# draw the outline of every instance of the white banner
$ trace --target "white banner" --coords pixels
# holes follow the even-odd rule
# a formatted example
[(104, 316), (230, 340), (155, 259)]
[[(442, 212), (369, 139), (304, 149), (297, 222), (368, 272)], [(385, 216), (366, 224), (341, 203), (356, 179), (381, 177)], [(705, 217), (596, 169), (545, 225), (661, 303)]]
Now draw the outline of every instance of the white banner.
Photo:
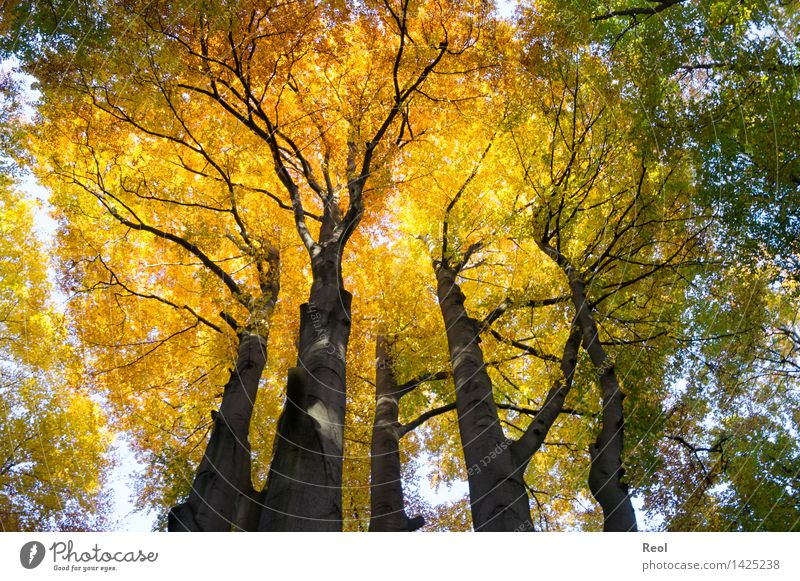
[(590, 574), (592, 579), (611, 577), (624, 581), (635, 579), (740, 579), (767, 580), (800, 579), (800, 536), (796, 533), (736, 533), (722, 534), (688, 533), (593, 534), (577, 533), (510, 534), (431, 533), (359, 534), (219, 533), (193, 534), (139, 533), (0, 533), (0, 569), (3, 580), (74, 579), (134, 580), (197, 579), (244, 580), (250, 577), (294, 581), (339, 579), (381, 581), (426, 581), (440, 575), (445, 579), (520, 579), (554, 575), (571, 580)]

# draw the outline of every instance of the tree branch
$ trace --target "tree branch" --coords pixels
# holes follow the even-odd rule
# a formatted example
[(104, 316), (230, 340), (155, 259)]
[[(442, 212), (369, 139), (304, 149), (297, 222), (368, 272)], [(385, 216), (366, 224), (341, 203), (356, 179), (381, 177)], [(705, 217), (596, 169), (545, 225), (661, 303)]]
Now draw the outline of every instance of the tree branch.
[(614, 10), (610, 10), (603, 14), (598, 15), (591, 18), (594, 22), (606, 20), (618, 17), (645, 15), (651, 16), (659, 13), (674, 5), (683, 3), (686, 0), (649, 0), (654, 6), (633, 7), (629, 8)]
[(565, 344), (561, 364), (562, 377), (555, 382), (547, 394), (544, 404), (520, 438), (511, 444), (511, 449), (516, 465), (521, 467), (523, 473), (525, 468), (534, 454), (539, 450), (552, 426), (562, 410), (563, 405), (567, 395), (571, 389), (582, 336), (580, 328), (577, 323), (573, 323), (569, 336)]

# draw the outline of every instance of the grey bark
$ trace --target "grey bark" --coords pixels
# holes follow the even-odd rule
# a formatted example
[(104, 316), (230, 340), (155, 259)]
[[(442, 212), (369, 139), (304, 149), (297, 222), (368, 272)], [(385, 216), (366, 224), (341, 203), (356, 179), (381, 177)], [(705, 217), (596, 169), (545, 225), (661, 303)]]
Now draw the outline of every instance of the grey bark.
[(614, 365), (599, 341), (598, 329), (585, 293), (585, 284), (570, 265), (564, 268), (569, 279), (573, 302), (577, 310), (577, 320), (583, 336), (583, 345), (597, 371), (602, 392), (603, 406), (601, 430), (594, 444), (590, 446), (591, 463), (588, 482), (591, 493), (602, 508), (604, 519), (604, 531), (611, 532), (637, 531), (636, 519), (627, 484), (623, 482), (625, 471), (622, 465), (622, 454), (624, 442), (624, 431), (623, 394), (616, 376)]
[(582, 334), (583, 345), (598, 373), (603, 399), (603, 407), (601, 431), (594, 444), (590, 446), (591, 463), (588, 482), (591, 493), (603, 510), (604, 520), (604, 531), (611, 532), (637, 531), (636, 519), (627, 484), (623, 482), (625, 471), (622, 465), (622, 456), (624, 440), (624, 428), (623, 393), (617, 379), (613, 362), (608, 356), (599, 340), (598, 330), (591, 306), (586, 295), (586, 285), (580, 274), (564, 255), (544, 241), (537, 241), (539, 248), (561, 267), (569, 282), (571, 298), (576, 310), (576, 320)]
[(259, 382), (266, 363), (266, 339), (259, 334), (243, 333), (240, 337), (236, 365), (224, 389), (222, 403), (219, 411), (212, 414), (214, 418), (211, 436), (203, 458), (196, 473), (188, 499), (170, 510), (168, 517), (168, 531), (229, 531), (237, 527), (237, 507), (241, 499), (247, 496), (252, 489), (250, 447), (248, 436), (250, 422)]
[[(313, 280), (308, 303), (302, 305), (297, 367), (290, 371), (287, 387), (287, 402), (279, 422), (259, 530), (320, 531), (340, 531), (342, 527), (342, 491), (343, 441), (346, 395), (346, 353), (349, 339), (352, 296), (344, 289), (341, 273), (341, 253), (360, 222), (364, 211), (363, 190), (372, 172), (373, 155), (407, 102), (424, 82), (447, 52), (447, 40), (440, 43), (437, 54), (402, 92), (396, 91), (393, 105), (373, 136), (365, 145), (359, 170), (357, 166), (359, 146), (355, 141), (348, 141), (345, 172), (349, 202), (345, 215), (340, 209), (338, 188), (334, 188), (328, 165), (330, 151), (326, 148), (321, 169), (325, 182), (318, 180), (314, 170), (296, 143), (279, 129), (279, 124), (269, 119), (262, 108), (251, 104), (261, 102), (245, 87), (245, 98), (249, 115), (245, 124), (266, 141), (271, 151), (276, 173), (290, 197), (297, 231), (310, 256)], [(300, 189), (293, 176), (298, 169), (307, 186), (324, 201), (324, 209), (317, 242), (308, 227)], [(401, 26), (401, 39), (396, 62), (400, 63), (407, 31)], [(394, 69), (395, 86), (399, 87), (396, 69)], [(263, 121), (264, 127), (257, 126), (255, 119)]]
[(251, 486), (240, 498), (237, 507), (234, 531), (246, 531), (248, 532), (257, 531), (262, 509), (264, 505), (264, 501), (266, 490), (258, 491)]
[(417, 530), (424, 525), (424, 520), (420, 517), (409, 518), (405, 512), (401, 473), (401, 464), (399, 450), (399, 440), (402, 434), (401, 425), (399, 421), (399, 405), (401, 397), (412, 390), (413, 386), (404, 389), (399, 387), (395, 376), (386, 338), (380, 334), (376, 340), (376, 371), (375, 414), (372, 433), (371, 454), (371, 514), (369, 532), (396, 532)]
[(583, 334), (584, 347), (598, 373), (603, 399), (602, 426), (596, 441), (590, 448), (591, 464), (588, 481), (590, 490), (602, 509), (604, 517), (604, 532), (625, 532), (637, 530), (636, 519), (627, 484), (623, 482), (625, 471), (622, 465), (622, 455), (624, 440), (624, 424), (623, 401), (624, 396), (617, 379), (613, 362), (608, 356), (600, 342), (596, 323), (585, 294), (585, 283), (570, 270), (570, 286), (577, 311), (577, 318)]
[(350, 331), (351, 294), (344, 289), (341, 277), (341, 257), (338, 242), (318, 246), (319, 250), (311, 259), (313, 280), (308, 303), (302, 304), (297, 366), (289, 371), (286, 405), (279, 421), (259, 529), (263, 531), (340, 531), (342, 527), (342, 495), (343, 435), (346, 395), (345, 360)]
[(437, 263), (436, 270), (438, 299), (445, 324), (456, 392), (456, 405), (461, 442), (468, 469), (468, 480), (473, 527), (475, 531), (528, 531), (533, 530), (527, 491), (523, 479), (522, 466), (515, 464), (511, 451), (511, 443), (503, 434), (493, 396), (493, 386), (486, 370), (482, 351), (479, 346), (479, 323), (467, 315), (464, 305), (464, 296), (456, 282), (456, 269)]

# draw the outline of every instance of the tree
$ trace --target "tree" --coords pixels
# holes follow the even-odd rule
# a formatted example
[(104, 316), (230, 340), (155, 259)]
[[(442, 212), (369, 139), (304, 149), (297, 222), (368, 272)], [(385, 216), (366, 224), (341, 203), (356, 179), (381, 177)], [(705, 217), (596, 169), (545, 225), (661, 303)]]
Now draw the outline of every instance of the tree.
[[(171, 515), (157, 526), (176, 530), (408, 530), (418, 527), (453, 530), (636, 530), (636, 497), (661, 529), (796, 528), (796, 508), (780, 501), (796, 489), (796, 447), (797, 296), (792, 267), (792, 153), (772, 145), (793, 143), (794, 121), (768, 131), (769, 103), (790, 111), (797, 97), (791, 79), (795, 54), (780, 37), (795, 30), (795, 11), (747, 2), (618, 2), (601, 8), (578, 0), (522, 2), (516, 21), (497, 19), (488, 5), (420, 2), (206, 2), (10, 3), (11, 49), (38, 78), (43, 96), (23, 150), (17, 151), (51, 191), (59, 228), (55, 245), (74, 343), (117, 428), (129, 433), (148, 468), (138, 500)], [(466, 481), (470, 495), (435, 508), (419, 483), (425, 472), (431, 488)], [(766, 54), (767, 78), (754, 64), (757, 53)], [(765, 216), (775, 214), (784, 227), (771, 231)]]
[[(483, 7), (421, 19), (422, 7), (406, 2), (380, 10), (299, 3), (261, 7), (257, 5), (225, 6), (211, 3), (196, 15), (177, 8), (147, 3), (104, 6), (98, 17), (104, 27), (124, 22), (127, 29), (139, 33), (134, 42), (111, 43), (112, 55), (99, 66), (90, 55), (70, 71), (69, 83), (76, 100), (90, 101), (93, 114), (112, 121), (139, 144), (157, 143), (176, 166), (199, 177), (221, 181), (232, 199), (237, 188), (259, 193), (292, 213), (297, 232), (311, 260), (312, 282), (307, 306), (301, 308), (298, 366), (304, 369), (301, 401), (287, 402), (288, 408), (301, 407), (301, 423), (280, 422), (293, 433), (280, 433), (275, 442), (261, 528), (341, 528), (341, 482), (345, 387), (345, 359), (349, 335), (350, 295), (345, 289), (341, 270), (342, 252), (363, 215), (365, 185), (393, 153), (413, 140), (408, 104), (442, 60), (453, 60), (475, 43), (472, 21), (481, 22)], [(235, 179), (228, 167), (229, 146), (194, 114), (212, 105), (223, 117), (223, 121), (239, 139), (244, 128), (248, 147), (266, 150), (270, 164), (258, 159)], [(228, 288), (238, 302), (248, 306), (235, 281), (207, 254), (186, 238), (152, 225), (134, 211), (128, 215), (109, 204), (107, 209), (124, 226), (171, 240), (196, 257)], [(97, 168), (91, 180), (103, 193), (89, 192), (102, 201), (115, 194), (102, 187), (104, 169)], [(340, 35), (329, 37), (327, 25), (335, 17), (350, 22)], [(381, 41), (376, 29), (390, 29), (396, 40), (394, 45)], [(265, 180), (283, 190), (288, 201), (257, 184)], [(159, 183), (147, 184), (149, 198), (160, 201)], [(324, 85), (327, 105), (312, 96)], [(320, 68), (336, 71), (334, 78), (318, 76)], [(136, 101), (129, 97), (131, 84), (137, 86)], [(137, 195), (138, 185), (121, 185)], [(309, 228), (310, 220), (319, 225), (318, 233)], [(349, 199), (344, 209), (339, 201), (343, 194)], [(180, 19), (166, 19), (173, 9)], [(356, 84), (368, 82), (366, 90)]]
[[(606, 11), (578, 0), (548, 2), (543, 14), (559, 14), (569, 23), (561, 40), (569, 44), (595, 42), (614, 60), (619, 76), (641, 100), (641, 118), (647, 132), (642, 137), (655, 140), (661, 148), (695, 152), (699, 184), (696, 201), (720, 215), (721, 242), (751, 260), (769, 259), (778, 261), (791, 277), (796, 270), (796, 208), (799, 189), (797, 147), (798, 131), (796, 78), (798, 53), (795, 40), (799, 25), (797, 8), (793, 3), (723, 0), (697, 3), (684, 0), (613, 2)], [(545, 30), (550, 22), (547, 16), (537, 25)]]
[(386, 338), (380, 335), (376, 338), (376, 364), (375, 419), (372, 431), (371, 466), (371, 504), (370, 531), (380, 532), (395, 531), (413, 531), (423, 526), (425, 520), (421, 517), (409, 518), (405, 513), (401, 479), (401, 465), (399, 449), (399, 441), (405, 428), (399, 423), (399, 405), (401, 398), (417, 386), (421, 382), (415, 381), (399, 386), (394, 375), (393, 362), (388, 352), (390, 345)]
[[(678, 298), (682, 288), (678, 283), (681, 270), (696, 264), (692, 254), (706, 228), (703, 216), (688, 209), (681, 190), (674, 191), (669, 182), (673, 169), (662, 175), (647, 168), (647, 151), (635, 152), (642, 158), (639, 176), (623, 177), (631, 158), (623, 154), (626, 128), (604, 123), (604, 108), (581, 81), (581, 75), (591, 74), (593, 64), (579, 62), (561, 69), (558, 81), (552, 83), (551, 139), (545, 163), (549, 162), (549, 172), (536, 169), (539, 160), (524, 157), (528, 146), (519, 147), (523, 177), (533, 192), (531, 233), (537, 246), (559, 269), (567, 282), (583, 344), (597, 373), (602, 390), (602, 419), (600, 433), (591, 448), (590, 490), (603, 509), (605, 531), (636, 531), (637, 525), (622, 466), (624, 424), (623, 395), (614, 362), (603, 345), (594, 313), (604, 301), (617, 302), (627, 287), (641, 284), (666, 273)], [(577, 241), (595, 215), (600, 219), (595, 224), (605, 223), (587, 241)], [(590, 299), (587, 289), (596, 288), (599, 296)], [(653, 331), (642, 340), (653, 341)], [(606, 103), (615, 97), (606, 93)]]
[[(503, 279), (530, 276), (523, 265), (508, 266), (502, 257), (512, 245), (496, 233), (507, 226), (508, 198), (487, 166), (503, 163), (503, 158), (490, 156), (494, 139), (480, 152), (475, 152), (475, 136), (485, 132), (486, 125), (475, 124), (469, 128), (448, 118), (452, 137), (448, 142), (448, 155), (458, 160), (449, 170), (437, 173), (432, 186), (421, 179), (413, 188), (443, 196), (426, 199), (430, 207), (414, 209), (421, 214), (433, 214), (428, 222), (417, 219), (409, 223), (410, 228), (427, 228), (416, 233), (429, 245), (437, 282), (436, 297), (446, 333), (455, 387), (455, 403), (421, 414), (420, 421), (455, 408), (469, 482), (473, 527), (477, 530), (532, 530), (528, 491), (524, 476), (532, 456), (541, 448), (549, 431), (562, 411), (575, 372), (579, 335), (566, 325), (566, 339), (548, 337), (552, 342), (563, 341), (563, 354), (559, 356), (505, 337), (489, 327), (507, 311), (527, 307), (535, 308), (563, 304), (563, 297), (538, 299), (504, 296), (482, 320), (470, 317), (465, 306), (465, 295), (456, 279), (476, 280), (464, 274), (466, 270), (479, 268), (486, 263), (490, 244), (496, 246), (494, 281), (500, 284)], [(484, 332), (530, 356), (560, 365), (550, 389), (545, 391), (542, 406), (538, 409), (495, 403), (493, 384), (479, 343)], [(508, 439), (502, 430), (498, 407), (531, 416), (531, 421), (516, 440)], [(489, 109), (470, 112), (490, 127), (493, 122), (504, 125), (506, 114), (501, 113), (498, 121)], [(466, 205), (466, 198), (473, 192), (485, 193), (494, 194), (481, 199), (480, 205)], [(470, 163), (471, 151), (476, 158), (465, 179), (460, 173), (463, 166)], [(457, 211), (466, 207), (467, 218)], [(408, 198), (424, 199), (411, 193)], [(479, 254), (484, 258), (469, 262)], [(505, 267), (514, 274), (502, 272)]]

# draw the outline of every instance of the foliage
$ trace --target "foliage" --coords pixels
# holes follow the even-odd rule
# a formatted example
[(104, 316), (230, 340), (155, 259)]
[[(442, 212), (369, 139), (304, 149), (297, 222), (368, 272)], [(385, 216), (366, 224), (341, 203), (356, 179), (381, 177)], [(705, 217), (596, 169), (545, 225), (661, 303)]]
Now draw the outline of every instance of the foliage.
[[(230, 320), (246, 321), (263, 292), (264, 252), (274, 246), (281, 256), (281, 292), (270, 320), (269, 355), (250, 428), (256, 489), (265, 485), (288, 367), (295, 365), (298, 309), (313, 282), (309, 259), (328, 222), (343, 228), (343, 285), (354, 294), (347, 371), (343, 496), (346, 530), (366, 530), (369, 518), (369, 453), (374, 400), (375, 335), (391, 335), (398, 383), (420, 381), (400, 407), (400, 422), (421, 424), (400, 439), (407, 505), (427, 519), (427, 530), (469, 530), (468, 498), (433, 506), (428, 489), (445, 489), (467, 478), (455, 413), (444, 409), (456, 398), (432, 263), (440, 257), (459, 265), (466, 310), (475, 323), (503, 429), (510, 439), (524, 433), (561, 375), (560, 360), (576, 311), (570, 295), (573, 274), (583, 280), (594, 320), (625, 395), (625, 476), (651, 527), (672, 530), (797, 530), (798, 462), (798, 196), (797, 6), (752, 1), (596, 3), (579, 0), (525, 0), (514, 19), (498, 19), (485, 2), (206, 2), (8, 3), (4, 26), (14, 33), (1, 49), (17, 56), (43, 92), (34, 123), (14, 152), (49, 190), (58, 226), (53, 245), (61, 290), (70, 296), (63, 316), (49, 304), (46, 261), (32, 231), (31, 212), (10, 186), (3, 193), (3, 235), (3, 299), (14, 316), (3, 319), (3, 354), (9, 360), (2, 390), (10, 459), (23, 434), (48, 433), (47, 465), (68, 476), (70, 461), (92, 466), (85, 483), (58, 477), (84, 510), (102, 500), (108, 438), (98, 400), (86, 396), (88, 386), (102, 398), (113, 428), (126, 433), (147, 470), (138, 488), (138, 506), (165, 510), (187, 494), (237, 348)], [(601, 426), (602, 397), (590, 359), (582, 352), (564, 408), (525, 472), (534, 524), (540, 530), (599, 530), (603, 518), (588, 489), (589, 448)], [(19, 528), (66, 526), (54, 488), (9, 483), (15, 516), (27, 506), (41, 506)], [(45, 462), (30, 449), (30, 467)]]
[(48, 259), (33, 232), (33, 214), (31, 206), (9, 182), (4, 180), (0, 200), (0, 361), (0, 522), (3, 530), (101, 530), (109, 525), (109, 495), (104, 487), (113, 464), (109, 451), (112, 438), (106, 426), (106, 417), (96, 399), (91, 397), (92, 390), (74, 346), (67, 335), (63, 316), (55, 310), (49, 298)]

